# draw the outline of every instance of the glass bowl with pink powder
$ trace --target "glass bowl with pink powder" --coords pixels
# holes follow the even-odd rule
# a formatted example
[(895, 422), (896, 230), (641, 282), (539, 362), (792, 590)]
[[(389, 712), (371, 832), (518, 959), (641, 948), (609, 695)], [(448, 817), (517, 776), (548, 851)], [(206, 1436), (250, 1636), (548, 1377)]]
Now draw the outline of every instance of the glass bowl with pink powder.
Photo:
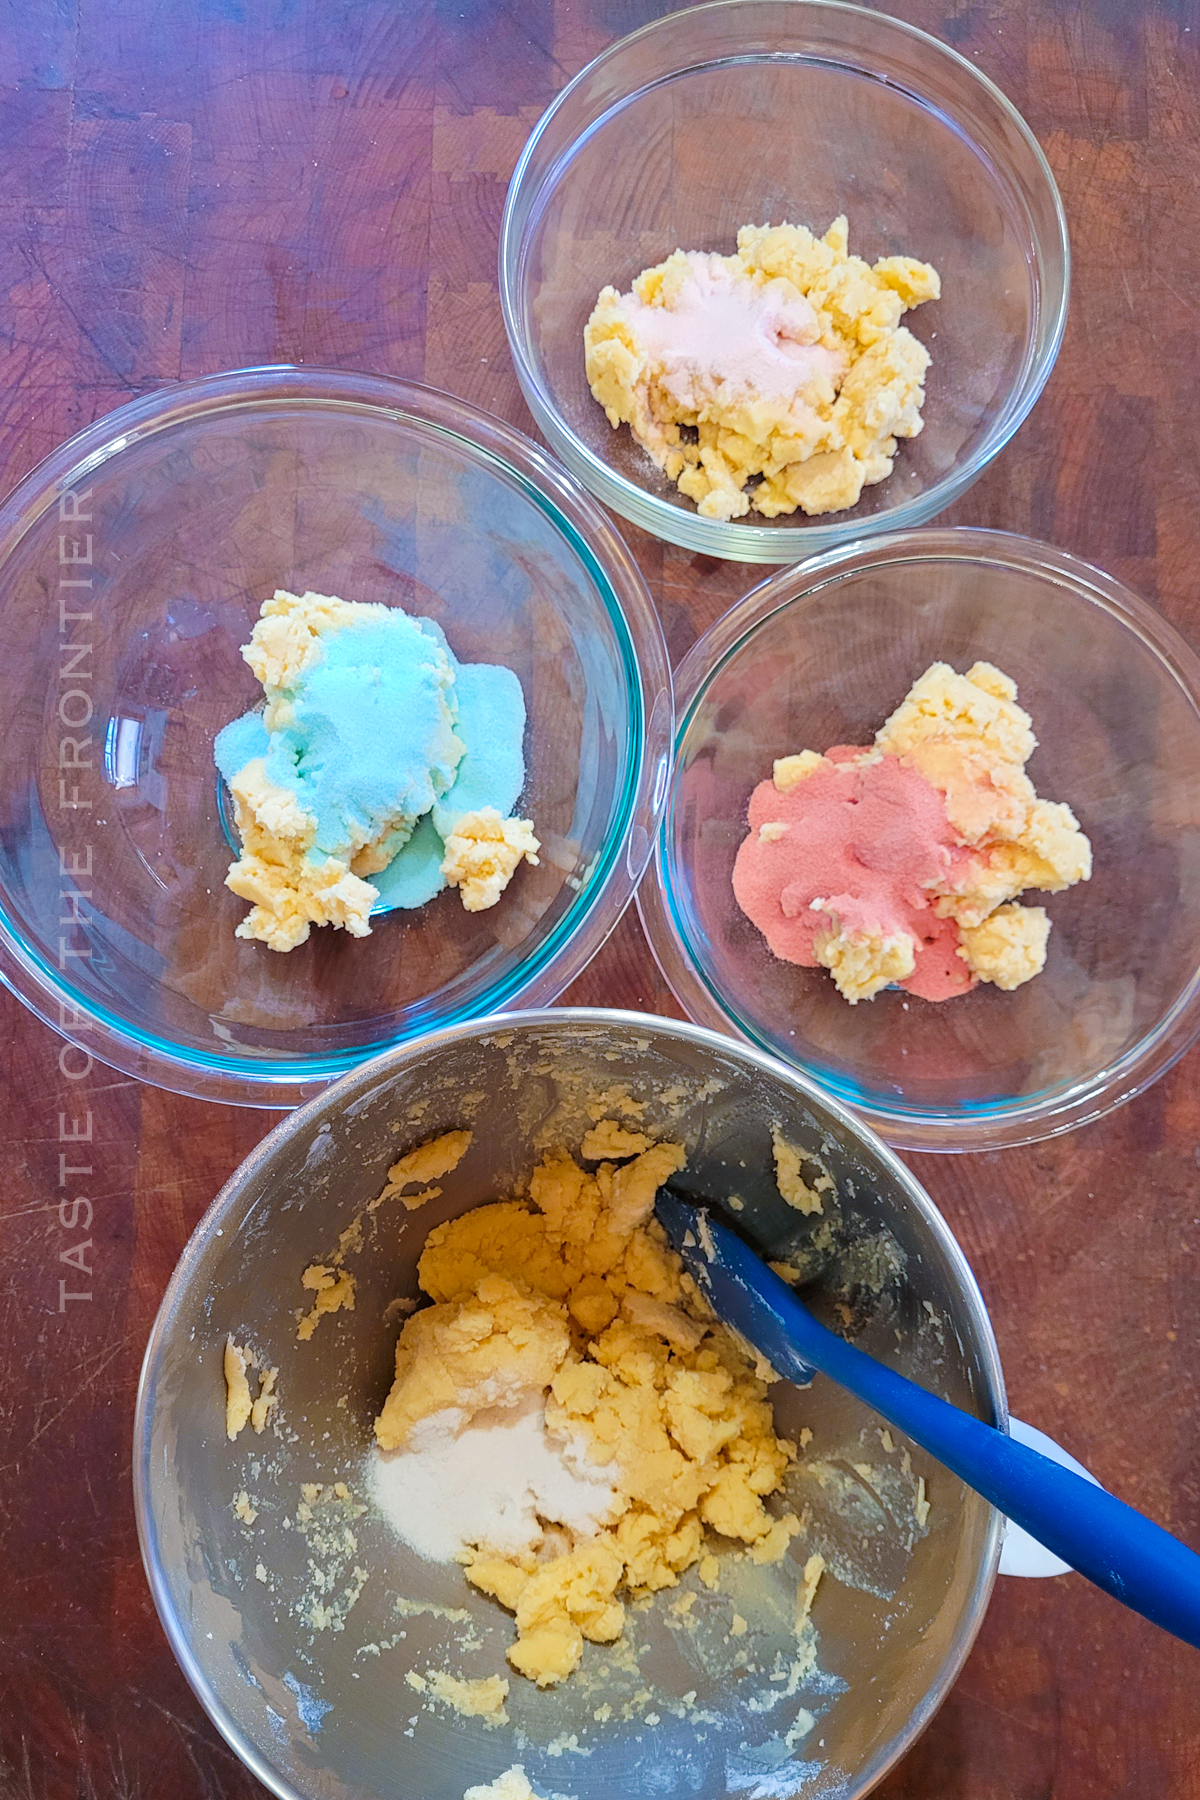
[[(557, 95), (530, 135), (509, 185), (500, 240), (500, 296), (515, 372), (536, 423), (557, 456), (604, 504), (658, 538), (707, 555), (757, 563), (790, 564), (843, 542), (925, 524), (975, 481), (1027, 418), (1054, 365), (1066, 318), (1070, 258), (1065, 214), (1052, 172), (1030, 128), (985, 74), (946, 43), (875, 8), (808, 0), (717, 0), (669, 12), (602, 51)], [(931, 355), (921, 435), (901, 441), (893, 473), (840, 513), (703, 517), (624, 427), (614, 431), (588, 387), (582, 334), (600, 290), (609, 283), (626, 293), (636, 275), (679, 250), (730, 255), (740, 227), (788, 222), (822, 232), (844, 212), (853, 253), (869, 261), (903, 254), (931, 263), (941, 276), (941, 298), (906, 318)]]
[[(1200, 793), (1200, 661), (1160, 615), (1110, 576), (1071, 556), (1024, 537), (965, 529), (926, 529), (841, 548), (777, 575), (752, 590), (694, 646), (675, 674), (679, 727), (668, 804), (653, 867), (638, 896), (644, 925), (662, 971), (688, 1015), (788, 1059), (866, 1117), (890, 1142), (914, 1150), (962, 1151), (1002, 1147), (1055, 1135), (1102, 1116), (1164, 1073), (1200, 1033)], [(936, 662), (964, 673), (975, 663), (993, 664), (1014, 680), (1038, 742), (1026, 769), (1039, 795), (1068, 804), (1093, 845), (1093, 876), (1061, 892), (1026, 894), (1050, 916), (1045, 969), (1011, 992), (985, 982), (937, 1001), (894, 985), (850, 1006), (827, 971), (780, 958), (734, 897), (734, 862), (747, 838), (750, 798), (780, 758), (842, 746), (868, 746), (916, 679)]]

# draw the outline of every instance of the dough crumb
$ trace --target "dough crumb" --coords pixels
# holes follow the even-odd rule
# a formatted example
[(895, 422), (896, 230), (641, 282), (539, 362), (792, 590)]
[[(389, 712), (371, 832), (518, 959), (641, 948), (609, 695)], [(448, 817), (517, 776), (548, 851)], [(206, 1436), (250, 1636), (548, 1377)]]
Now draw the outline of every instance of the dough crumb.
[(788, 792), (824, 763), (824, 756), (809, 749), (796, 754), (773, 760), (773, 785), (782, 793)]
[(466, 1608), (450, 1608), (431, 1602), (417, 1602), (398, 1596), (394, 1603), (394, 1610), (402, 1617), (427, 1616), (468, 1625), (472, 1622), (472, 1614)]
[(806, 1709), (802, 1708), (797, 1711), (793, 1724), (789, 1729), (784, 1738), (784, 1742), (788, 1750), (792, 1751), (803, 1738), (810, 1734), (815, 1724), (814, 1715)]
[(439, 1184), (420, 1190), (413, 1194), (400, 1195), (402, 1205), (409, 1211), (416, 1211), (443, 1193), (443, 1189)]
[(748, 1627), (746, 1619), (740, 1614), (735, 1612), (731, 1620), (729, 1636), (734, 1637), (740, 1637), (746, 1634)]
[(804, 1181), (802, 1173), (802, 1161), (800, 1153), (783, 1138), (779, 1126), (772, 1128), (772, 1139), (778, 1191), (787, 1204), (803, 1214), (810, 1215), (822, 1212), (822, 1200), (819, 1192)]
[(311, 1338), (322, 1316), (343, 1309), (354, 1311), (355, 1299), (355, 1279), (350, 1273), (320, 1264), (312, 1264), (302, 1272), (302, 1286), (316, 1294), (315, 1302), (310, 1312), (299, 1320), (297, 1335), (302, 1342)]
[(223, 1369), (226, 1388), (226, 1433), (229, 1440), (234, 1440), (250, 1419), (252, 1406), (247, 1370), (252, 1365), (249, 1353), (234, 1343), (231, 1335), (225, 1342)]
[(916, 1497), (914, 1503), (914, 1512), (919, 1527), (923, 1529), (927, 1524), (930, 1508), (930, 1503), (926, 1496), (925, 1482), (923, 1477), (918, 1476)]
[(644, 1152), (651, 1147), (652, 1140), (645, 1133), (629, 1130), (614, 1120), (608, 1119), (599, 1122), (583, 1135), (580, 1154), (587, 1160), (622, 1160)]
[(405, 1198), (406, 1190), (413, 1187), (426, 1188), (457, 1168), (469, 1149), (473, 1135), (470, 1130), (453, 1130), (415, 1147), (389, 1167), (387, 1181), (374, 1205), (398, 1196), (411, 1211), (433, 1196), (432, 1192), (412, 1198)]
[(278, 1369), (272, 1368), (260, 1374), (258, 1396), (252, 1398), (248, 1371), (258, 1368), (253, 1353), (238, 1346), (230, 1334), (226, 1341), (223, 1359), (223, 1371), (226, 1388), (226, 1436), (232, 1442), (248, 1422), (257, 1434), (261, 1434), (278, 1399), (276, 1388)]
[(258, 1511), (252, 1504), (247, 1491), (243, 1489), (235, 1497), (233, 1504), (233, 1512), (241, 1521), (252, 1526), (258, 1516)]
[(515, 1765), (485, 1786), (472, 1786), (464, 1792), (463, 1800), (539, 1800), (527, 1779), (522, 1765)]
[(791, 1539), (801, 1531), (801, 1523), (795, 1514), (789, 1512), (773, 1522), (767, 1533), (749, 1546), (749, 1552), (752, 1562), (762, 1565), (780, 1562), (786, 1554)]
[(805, 1631), (817, 1589), (826, 1567), (825, 1559), (818, 1553), (814, 1553), (806, 1560), (797, 1596), (796, 1630), (797, 1636), (802, 1636)]
[(278, 1368), (274, 1367), (263, 1372), (260, 1379), (260, 1392), (253, 1402), (251, 1409), (251, 1425), (256, 1434), (261, 1434), (265, 1428), (270, 1414), (277, 1404), (278, 1398), (276, 1391)]
[(445, 841), (446, 854), (440, 871), (450, 885), (458, 887), (464, 909), (471, 912), (487, 910), (496, 904), (522, 860), (538, 866), (540, 843), (529, 820), (502, 817), (493, 807), (460, 816)]
[(489, 1725), (505, 1724), (509, 1721), (505, 1703), (509, 1690), (509, 1682), (502, 1677), (494, 1676), (472, 1679), (462, 1679), (443, 1671), (428, 1669), (423, 1677), (410, 1670), (406, 1676), (409, 1685), (450, 1707), (464, 1717), (480, 1717)]

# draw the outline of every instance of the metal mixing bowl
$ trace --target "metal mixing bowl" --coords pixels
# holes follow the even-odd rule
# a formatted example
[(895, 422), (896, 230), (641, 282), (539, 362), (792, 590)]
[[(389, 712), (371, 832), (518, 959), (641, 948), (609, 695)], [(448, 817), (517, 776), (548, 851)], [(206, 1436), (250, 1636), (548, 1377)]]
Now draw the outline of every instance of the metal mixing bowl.
[[(797, 1072), (699, 1027), (627, 1013), (560, 1009), (452, 1027), (365, 1064), (276, 1127), (223, 1189), (187, 1246), (161, 1307), (145, 1357), (135, 1431), (135, 1493), (144, 1559), (161, 1619), (186, 1675), (221, 1732), (260, 1780), (287, 1800), (451, 1800), (520, 1761), (537, 1791), (591, 1800), (857, 1797), (871, 1788), (929, 1720), (961, 1667), (987, 1605), (1001, 1540), (999, 1516), (936, 1464), (880, 1437), (880, 1420), (829, 1383), (775, 1390), (780, 1428), (814, 1432), (787, 1496), (808, 1524), (776, 1572), (729, 1561), (721, 1596), (698, 1590), (695, 1632), (673, 1628), (669, 1594), (629, 1613), (635, 1671), (589, 1693), (587, 1678), (606, 1653), (589, 1645), (581, 1675), (549, 1694), (513, 1677), (507, 1727), (432, 1709), (404, 1681), (406, 1671), (433, 1666), (472, 1676), (502, 1671), (513, 1622), (450, 1567), (420, 1562), (370, 1510), (349, 1522), (353, 1549), (298, 1530), (300, 1484), (345, 1481), (359, 1495), (373, 1418), (389, 1385), (399, 1297), (416, 1297), (415, 1262), (431, 1225), (517, 1187), (545, 1146), (578, 1143), (592, 1096), (616, 1089), (647, 1103), (646, 1119), (688, 1145), (687, 1183), (698, 1191), (742, 1198), (741, 1223), (772, 1256), (815, 1257), (813, 1224), (781, 1202), (771, 1169), (771, 1127), (825, 1163), (837, 1185), (836, 1249), (822, 1258), (821, 1294), (844, 1305), (858, 1342), (955, 1402), (1003, 1425), (1003, 1383), (988, 1317), (962, 1253), (921, 1187), (882, 1143)], [(325, 1256), (382, 1185), (396, 1155), (436, 1132), (467, 1124), (475, 1134), (468, 1156), (421, 1211), (380, 1210), (376, 1242), (355, 1258), (357, 1308), (324, 1319), (311, 1343), (296, 1340), (302, 1269)], [(830, 1565), (814, 1604), (818, 1668), (791, 1693), (728, 1669), (730, 1599), (760, 1577), (781, 1607), (794, 1606), (800, 1564), (817, 1547)], [(273, 1430), (225, 1441), (222, 1350), (229, 1331), (279, 1369), (280, 1406)], [(446, 1649), (462, 1628), (431, 1612), (396, 1614), (396, 1595), (420, 1606), (467, 1610), (470, 1649)], [(318, 1590), (345, 1625), (314, 1633), (306, 1614)], [(932, 1506), (922, 1534), (909, 1505), (920, 1475)], [(232, 1509), (243, 1488), (259, 1514), (249, 1526)], [(353, 1609), (343, 1610), (358, 1568), (369, 1573)], [(750, 1616), (749, 1650), (771, 1636)], [(616, 1701), (611, 1721), (596, 1722), (608, 1690)], [(810, 1732), (794, 1726), (801, 1707), (815, 1716)]]

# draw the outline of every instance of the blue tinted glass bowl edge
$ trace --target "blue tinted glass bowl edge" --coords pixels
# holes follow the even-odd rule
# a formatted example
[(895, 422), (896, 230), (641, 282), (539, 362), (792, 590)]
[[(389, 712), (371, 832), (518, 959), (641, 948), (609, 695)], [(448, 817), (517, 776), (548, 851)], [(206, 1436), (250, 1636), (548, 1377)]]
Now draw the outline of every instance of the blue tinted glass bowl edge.
[(614, 630), (629, 702), (628, 739), (612, 823), (586, 880), (534, 956), (518, 962), (479, 996), (446, 1010), (415, 1007), (406, 1028), (363, 1046), (314, 1057), (236, 1059), (180, 1047), (85, 999), (27, 944), (0, 897), (0, 982), (53, 1031), (113, 1067), (164, 1088), (204, 1098), (270, 1109), (291, 1109), (361, 1062), (434, 1028), (554, 999), (586, 966), (618, 923), (649, 858), (666, 794), (666, 772), (674, 735), (671, 670), (658, 615), (626, 543), (589, 494), (537, 444), (492, 415), (427, 385), (391, 377), (291, 365), (260, 365), (216, 374), (141, 396), (100, 418), (43, 458), (0, 503), (0, 570), (9, 554), (59, 497), (132, 443), (194, 416), (271, 402), (366, 405), (400, 420), (412, 418), (510, 480), (554, 525), (593, 582)]

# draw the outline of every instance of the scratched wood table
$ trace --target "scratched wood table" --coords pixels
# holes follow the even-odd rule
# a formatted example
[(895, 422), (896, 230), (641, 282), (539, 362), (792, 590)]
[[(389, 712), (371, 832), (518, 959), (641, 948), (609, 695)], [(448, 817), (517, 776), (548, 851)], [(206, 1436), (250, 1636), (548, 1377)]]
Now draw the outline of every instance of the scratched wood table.
[[(0, 19), (0, 478), (6, 489), (59, 441), (134, 394), (226, 367), (289, 360), (389, 372), (437, 384), (530, 429), (508, 357), (495, 290), (496, 241), (507, 176), (538, 112), (596, 50), (670, 6), (651, 0), (6, 0)], [(193, 1700), (158, 1627), (139, 1562), (130, 1492), (130, 1420), (142, 1347), (175, 1258), (214, 1192), (270, 1124), (266, 1115), (180, 1100), (102, 1070), (76, 1081), (55, 1037), (0, 993), (5, 1086), (0, 1132), (0, 1800), (175, 1800), (260, 1794)], [(1200, 7), (1192, 0), (893, 0), (892, 10), (943, 36), (1005, 87), (1044, 144), (1064, 193), (1076, 255), (1070, 324), (1058, 367), (1032, 419), (952, 517), (1036, 534), (1103, 563), (1200, 642), (1198, 467), (1200, 463)], [(1015, 1410), (1073, 1446), (1105, 1483), (1194, 1543), (1200, 1540), (1196, 1322), (1200, 1309), (1200, 1055), (1194, 1052), (1139, 1101), (1069, 1140), (997, 1155), (913, 1161), (965, 1248), (991, 1307)], [(924, 1738), (878, 1791), (889, 1800), (1167, 1800), (1200, 1794), (1197, 1657), (1071, 1576), (1048, 1584), (1002, 1581), (964, 1675)], [(693, 557), (632, 534), (676, 656), (761, 573)], [(631, 915), (568, 999), (675, 1012)]]

